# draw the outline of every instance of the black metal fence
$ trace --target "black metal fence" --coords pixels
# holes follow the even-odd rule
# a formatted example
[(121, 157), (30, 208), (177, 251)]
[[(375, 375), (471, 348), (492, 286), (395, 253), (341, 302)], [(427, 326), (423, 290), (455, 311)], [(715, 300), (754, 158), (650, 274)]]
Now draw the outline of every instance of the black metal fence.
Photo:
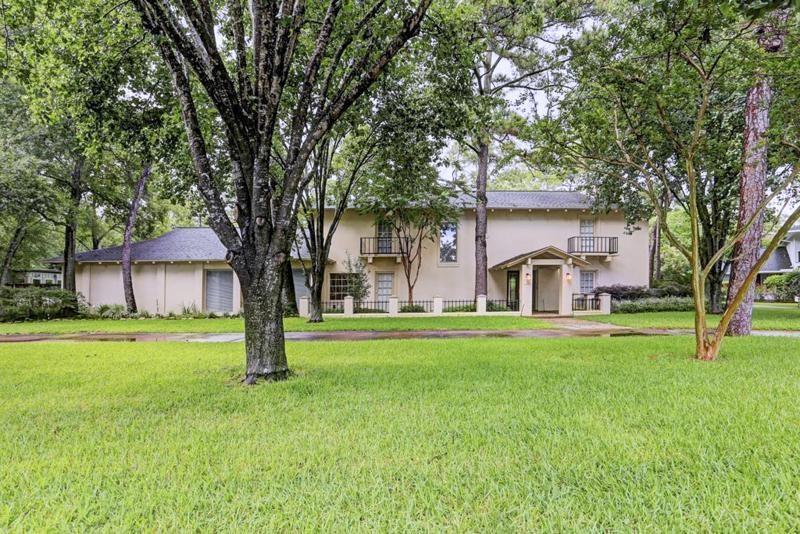
[(321, 301), (322, 309), (323, 313), (329, 314), (336, 313), (344, 313), (344, 300), (336, 300), (332, 301)]
[(600, 298), (593, 294), (575, 293), (572, 299), (572, 311), (600, 311)]
[(407, 239), (402, 242), (400, 238), (392, 237), (362, 237), (360, 240), (360, 251), (361, 255), (401, 255), (404, 250), (408, 250)]
[(398, 301), (398, 308), (400, 313), (433, 313), (433, 300), (416, 300), (414, 301)]
[(583, 236), (573, 236), (568, 239), (568, 253), (593, 253), (618, 254), (618, 237), (605, 237)]
[(354, 313), (389, 313), (389, 305), (388, 301), (362, 301), (360, 302), (354, 302)]
[(495, 299), (487, 299), (487, 312), (519, 311), (519, 300)]

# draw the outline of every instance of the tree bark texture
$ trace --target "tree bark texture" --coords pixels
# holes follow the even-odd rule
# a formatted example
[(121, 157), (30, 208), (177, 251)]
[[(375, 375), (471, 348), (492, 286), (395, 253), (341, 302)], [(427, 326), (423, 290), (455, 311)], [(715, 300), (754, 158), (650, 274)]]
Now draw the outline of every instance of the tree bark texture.
[(27, 232), (27, 227), (19, 224), (15, 229), (10, 241), (3, 259), (2, 269), (0, 272), (0, 285), (9, 285), (13, 282), (12, 278), (12, 269), (13, 261), (19, 249), (23, 242)]
[(132, 200), (130, 205), (123, 236), (122, 255), (121, 263), (122, 271), (124, 295), (127, 309), (129, 313), (137, 313), (137, 308), (132, 278), (131, 256), (132, 242), (132, 235), (135, 225), (141, 201), (144, 195), (151, 170), (151, 166), (148, 162), (144, 167), (140, 176), (136, 183)]
[(489, 146), (487, 142), (481, 141), (478, 145), (478, 164), (476, 184), (476, 221), (475, 244), (475, 299), (479, 295), (486, 295), (488, 286), (487, 279), (488, 266), (486, 238), (488, 221), (487, 220), (487, 191), (489, 156)]
[(660, 280), (661, 276), (661, 230), (659, 221), (656, 220), (651, 230), (650, 238), (649, 261), (650, 285), (652, 288), (656, 281)]
[(245, 323), (246, 371), (245, 384), (254, 384), (259, 380), (276, 381), (288, 378), (289, 372), (284, 343), (283, 314), (283, 296), (282, 292), (285, 270), (282, 262), (266, 265), (259, 276), (251, 279), (249, 285), (243, 288)]
[[(765, 196), (768, 167), (768, 148), (767, 131), (770, 125), (770, 113), (772, 98), (771, 79), (760, 73), (748, 92), (745, 105), (745, 124), (743, 148), (743, 163), (740, 177), (738, 226), (742, 229), (757, 211)], [(755, 221), (748, 229), (740, 241), (734, 246), (728, 297), (729, 302), (739, 290), (748, 274), (759, 257), (763, 227), (763, 213), (760, 213)], [(756, 287), (752, 283), (740, 305), (734, 313), (728, 329), (728, 335), (736, 336), (749, 335), (752, 329), (752, 313)], [(782, 29), (772, 27), (769, 22), (759, 29), (759, 43), (766, 52), (778, 52), (783, 48), (784, 34)], [(787, 11), (779, 11), (774, 21), (780, 24), (786, 20)]]
[[(748, 91), (745, 107), (745, 126), (742, 175), (740, 179), (738, 224), (741, 229), (756, 212), (765, 195), (767, 174), (767, 155), (766, 132), (769, 126), (769, 112), (772, 93), (769, 81), (761, 76), (756, 84)], [(759, 255), (763, 228), (763, 212), (748, 229), (742, 239), (735, 244), (733, 251), (733, 261), (728, 292), (729, 299), (738, 291)], [(734, 315), (728, 331), (729, 335), (749, 335), (752, 327), (752, 312), (755, 290), (751, 285)]]
[(62, 281), (63, 287), (66, 291), (76, 292), (76, 249), (78, 218), (78, 214), (82, 193), (82, 177), (85, 160), (84, 156), (79, 155), (76, 160), (70, 179), (69, 197), (70, 197), (65, 223), (63, 258), (64, 262), (63, 267)]

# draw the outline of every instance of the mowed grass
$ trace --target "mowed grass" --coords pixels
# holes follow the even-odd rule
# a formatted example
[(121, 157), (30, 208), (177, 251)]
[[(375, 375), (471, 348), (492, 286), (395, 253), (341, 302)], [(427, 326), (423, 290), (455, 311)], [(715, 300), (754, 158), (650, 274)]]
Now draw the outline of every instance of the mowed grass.
[[(538, 319), (516, 316), (452, 316), (445, 315), (433, 317), (347, 317), (326, 316), (323, 323), (308, 323), (306, 319), (294, 317), (284, 319), (285, 331), (333, 331), (376, 330), (380, 331), (437, 330), (492, 330), (515, 329), (538, 329), (552, 327), (547, 323)], [(117, 333), (232, 333), (245, 331), (242, 318), (190, 319), (186, 318), (164, 319), (147, 319), (114, 320), (106, 319), (76, 319), (11, 323), (0, 323), (0, 334), (26, 334)]]
[[(584, 317), (589, 320), (634, 328), (690, 329), (694, 327), (694, 312), (648, 312), (650, 313), (616, 314), (601, 316)], [(800, 330), (800, 308), (795, 304), (764, 304), (760, 303), (755, 306), (753, 314), (753, 328), (764, 330)], [(718, 324), (720, 316), (708, 315), (708, 323), (714, 327)]]
[(727, 339), (720, 362), (706, 363), (690, 360), (692, 341), (687, 337), (537, 340), (495, 339), (293, 343), (287, 350), (296, 375), (288, 382), (247, 388), (238, 384), (242, 363), (242, 344), (138, 343), (82, 343), (9, 344), (0, 346), (0, 530), (25, 532), (51, 530), (354, 531), (523, 531), (527, 530), (684, 531), (798, 531), (800, 521), (800, 339)]

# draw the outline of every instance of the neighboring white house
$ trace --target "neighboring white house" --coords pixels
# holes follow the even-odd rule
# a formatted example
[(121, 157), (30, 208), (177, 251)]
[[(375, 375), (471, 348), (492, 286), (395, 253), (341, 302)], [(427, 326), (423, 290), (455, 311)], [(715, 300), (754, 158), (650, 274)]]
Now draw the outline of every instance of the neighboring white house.
[(29, 270), (17, 270), (12, 272), (12, 281), (14, 285), (61, 285), (62, 277), (61, 271), (56, 269), (31, 269)]
[[(489, 192), (487, 246), (489, 271), (488, 304), (490, 308), (515, 310), (526, 316), (540, 311), (568, 315), (596, 305), (595, 287), (615, 284), (648, 285), (648, 235), (646, 221), (628, 233), (622, 212), (595, 214), (587, 197), (577, 192), (528, 191), (524, 192)], [(241, 293), (237, 279), (224, 261), (226, 250), (209, 228), (177, 228), (159, 237), (132, 245), (134, 287), (139, 308), (155, 313), (178, 312), (190, 306), (209, 311), (229, 312), (241, 309)], [(345, 266), (347, 256), (363, 259), (372, 288), (365, 307), (385, 310), (389, 299), (408, 300), (398, 237), (371, 217), (349, 209), (343, 217), (333, 241), (323, 292), (326, 307), (340, 309), (347, 292), (349, 274)], [(414, 289), (414, 302), (428, 309), (435, 298), (443, 299), (446, 307), (474, 301), (475, 216), (474, 199), (462, 197), (458, 204), (463, 208), (459, 219), (443, 226), (435, 239), (425, 243), (419, 279)], [(77, 288), (92, 305), (124, 303), (120, 268), (121, 246), (77, 254)], [(293, 259), (294, 282), (299, 296), (306, 294), (299, 258)]]
[(800, 269), (800, 225), (796, 225), (788, 232), (786, 237), (779, 247), (777, 247), (764, 266), (759, 272), (757, 282), (760, 283), (770, 275), (786, 273), (795, 270)]

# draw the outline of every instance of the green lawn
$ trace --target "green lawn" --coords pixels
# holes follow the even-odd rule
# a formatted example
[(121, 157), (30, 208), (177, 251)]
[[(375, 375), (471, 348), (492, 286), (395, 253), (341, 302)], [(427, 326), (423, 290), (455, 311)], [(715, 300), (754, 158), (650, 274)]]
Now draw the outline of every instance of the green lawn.
[[(550, 325), (538, 319), (515, 316), (451, 316), (446, 315), (434, 317), (388, 317), (384, 316), (351, 318), (339, 317), (326, 317), (323, 323), (310, 324), (303, 318), (287, 318), (284, 322), (287, 331), (396, 330), (469, 330), (538, 329), (550, 327)], [(44, 321), (15, 323), (0, 323), (0, 335), (5, 334), (49, 333), (58, 334), (81, 333), (230, 333), (243, 331), (243, 320), (239, 318), (219, 318), (215, 319), (133, 319), (129, 320), (85, 319)]]
[[(609, 316), (597, 316), (585, 317), (589, 320), (635, 328), (693, 328), (694, 312), (652, 312), (648, 313), (622, 314), (613, 314)], [(754, 308), (753, 325), (754, 329), (771, 330), (800, 330), (800, 308), (795, 304), (759, 304)], [(717, 325), (720, 316), (709, 316), (709, 324)]]
[(242, 371), (242, 344), (69, 342), (0, 345), (0, 530), (266, 531), (289, 530), (350, 531), (524, 531), (528, 530), (609, 531), (800, 531), (800, 339), (727, 339), (720, 362), (706, 363), (690, 360), (692, 341), (687, 337), (584, 339), (485, 339), (293, 343), (287, 349), (296, 374), (289, 382), (246, 388), (236, 382)]

